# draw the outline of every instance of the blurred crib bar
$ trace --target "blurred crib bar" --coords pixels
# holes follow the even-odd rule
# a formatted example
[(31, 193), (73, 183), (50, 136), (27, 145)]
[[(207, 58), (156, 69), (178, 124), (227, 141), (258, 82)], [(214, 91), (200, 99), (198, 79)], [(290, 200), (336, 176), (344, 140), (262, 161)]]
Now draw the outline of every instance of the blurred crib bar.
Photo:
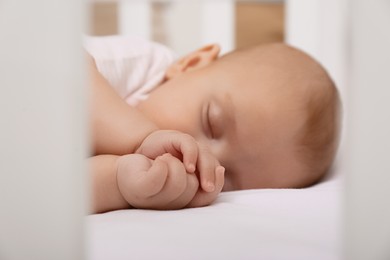
[[(222, 46), (222, 53), (263, 42), (283, 41), (284, 31), (284, 1), (271, 0), (255, 1), (215, 0), (208, 1), (174, 0), (144, 0), (123, 0), (118, 2), (108, 1), (110, 2), (99, 1), (94, 4), (92, 14), (97, 14), (92, 23), (92, 34), (99, 35), (116, 34), (125, 35), (129, 34), (160, 42), (172, 48), (181, 56), (204, 45), (217, 42)], [(105, 19), (105, 24), (101, 23), (100, 19)], [(102, 12), (103, 8), (106, 13)]]
[(1, 150), (0, 155), (0, 259), (5, 260), (47, 259), (78, 260), (85, 259), (84, 217), (87, 211), (87, 198), (84, 161), (87, 156), (86, 90), (85, 71), (83, 60), (84, 55), (81, 45), (81, 33), (84, 29), (86, 14), (85, 6), (78, 0), (36, 0), (32, 1), (14, 0), (2, 0), (0, 6), (0, 84), (1, 88), (0, 101), (0, 117), (2, 121), (0, 133)]

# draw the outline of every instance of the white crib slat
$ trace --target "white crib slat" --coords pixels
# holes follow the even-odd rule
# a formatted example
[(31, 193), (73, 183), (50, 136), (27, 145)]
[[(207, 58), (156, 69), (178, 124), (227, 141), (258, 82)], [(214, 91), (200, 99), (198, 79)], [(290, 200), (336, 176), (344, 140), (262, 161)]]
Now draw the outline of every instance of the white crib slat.
[(389, 201), (390, 195), (390, 136), (390, 53), (389, 49), (390, 43), (390, 6), (388, 1), (355, 0), (350, 2), (351, 18), (351, 39), (350, 43), (351, 53), (351, 83), (349, 87), (349, 112), (348, 145), (348, 156), (346, 210), (346, 259), (351, 260), (376, 259), (390, 259), (390, 205)]
[(118, 2), (118, 31), (120, 35), (137, 35), (145, 39), (151, 39), (152, 35), (152, 13), (151, 2), (148, 0), (123, 0)]
[(81, 31), (84, 20), (84, 2), (77, 0), (36, 0), (32, 1), (16, 0), (2, 0), (0, 6), (0, 116), (1, 120), (0, 139), (0, 259), (12, 260), (35, 259), (85, 259), (83, 221), (86, 209), (84, 158), (86, 157), (85, 95), (84, 66), (82, 66)]
[(222, 54), (232, 51), (235, 47), (235, 0), (224, 0), (220, 1), (202, 1), (201, 18), (201, 44), (203, 45), (213, 43), (219, 43), (222, 48)]

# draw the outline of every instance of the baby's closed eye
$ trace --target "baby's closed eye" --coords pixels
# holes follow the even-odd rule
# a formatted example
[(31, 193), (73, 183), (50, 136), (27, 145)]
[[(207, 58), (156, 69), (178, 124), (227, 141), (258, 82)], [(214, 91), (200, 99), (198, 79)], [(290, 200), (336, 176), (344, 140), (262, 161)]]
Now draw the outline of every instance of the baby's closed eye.
[(223, 124), (222, 111), (220, 107), (211, 101), (208, 106), (207, 112), (207, 116), (208, 126), (211, 136), (212, 139), (217, 139), (221, 137), (223, 133)]

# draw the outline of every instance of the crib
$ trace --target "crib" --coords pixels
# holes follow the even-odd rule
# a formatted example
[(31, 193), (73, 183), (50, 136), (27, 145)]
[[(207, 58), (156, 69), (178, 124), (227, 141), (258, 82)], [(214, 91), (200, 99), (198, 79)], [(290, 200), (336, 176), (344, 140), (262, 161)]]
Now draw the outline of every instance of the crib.
[[(87, 99), (83, 54), (80, 34), (86, 31), (87, 9), (91, 2), (50, 0), (23, 1), (19, 0), (3, 0), (0, 5), (1, 48), (0, 53), (1, 117), (3, 121), (1, 129), (0, 200), (0, 259), (284, 259), (390, 259), (390, 206), (386, 199), (390, 196), (389, 136), (390, 64), (390, 34), (387, 27), (390, 23), (390, 7), (388, 1), (307, 0), (259, 1), (285, 4), (285, 42), (309, 52), (326, 67), (338, 85), (343, 101), (343, 129), (341, 145), (331, 173), (327, 179), (312, 187), (298, 190), (248, 190), (222, 193), (214, 204), (205, 208), (174, 211), (125, 210), (87, 216), (88, 187), (83, 160), (88, 154), (87, 116), (85, 106)], [(235, 0), (214, 0), (193, 2), (182, 0), (183, 8), (191, 8), (202, 15), (194, 15), (193, 25), (198, 35), (197, 42), (182, 43), (178, 49), (179, 53), (208, 42), (220, 42), (225, 53), (235, 48), (233, 24)], [(118, 1), (118, 34), (135, 34), (151, 39), (150, 9), (152, 1), (141, 0), (129, 1)], [(174, 1), (155, 0), (161, 4)]]

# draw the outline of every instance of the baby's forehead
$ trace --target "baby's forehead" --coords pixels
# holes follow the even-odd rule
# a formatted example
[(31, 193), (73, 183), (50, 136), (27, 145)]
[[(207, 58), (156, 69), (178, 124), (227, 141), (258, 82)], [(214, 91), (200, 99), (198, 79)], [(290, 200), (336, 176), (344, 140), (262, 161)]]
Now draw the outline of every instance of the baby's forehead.
[[(230, 65), (231, 73), (225, 73), (220, 76), (224, 81), (227, 90), (233, 98), (236, 109), (241, 111), (243, 115), (247, 116), (255, 115), (251, 118), (253, 127), (258, 123), (265, 123), (265, 121), (275, 121), (279, 119), (280, 123), (270, 124), (277, 128), (281, 126), (286, 126), (283, 121), (293, 124), (290, 119), (295, 117), (295, 121), (300, 121), (304, 117), (303, 114), (307, 113), (307, 105), (313, 96), (321, 96), (326, 86), (330, 84), (325, 70), (315, 61), (310, 57), (297, 50), (288, 47), (280, 46), (276, 46), (273, 50), (264, 54), (262, 51), (252, 57), (241, 58), (238, 54), (236, 59), (231, 58), (231, 62), (224, 65)], [(281, 48), (284, 51), (278, 52)]]
[(239, 79), (243, 82), (246, 82), (251, 85), (261, 84), (265, 79), (269, 83), (279, 83), (283, 81), (294, 82), (304, 82), (308, 80), (320, 80), (324, 78), (324, 69), (320, 64), (307, 54), (299, 50), (284, 44), (266, 44), (243, 50), (234, 52), (221, 58), (220, 61), (228, 72), (226, 76)]
[(247, 113), (253, 113), (261, 109), (261, 110), (274, 111), (283, 108), (291, 110), (300, 108), (306, 102), (309, 92), (305, 89), (309, 84), (306, 79), (300, 78), (296, 79), (279, 70), (277, 70), (272, 74), (265, 71), (258, 71), (254, 77), (248, 76), (238, 84), (234, 84), (231, 88), (227, 90), (233, 98), (237, 100), (237, 107), (246, 108)]

